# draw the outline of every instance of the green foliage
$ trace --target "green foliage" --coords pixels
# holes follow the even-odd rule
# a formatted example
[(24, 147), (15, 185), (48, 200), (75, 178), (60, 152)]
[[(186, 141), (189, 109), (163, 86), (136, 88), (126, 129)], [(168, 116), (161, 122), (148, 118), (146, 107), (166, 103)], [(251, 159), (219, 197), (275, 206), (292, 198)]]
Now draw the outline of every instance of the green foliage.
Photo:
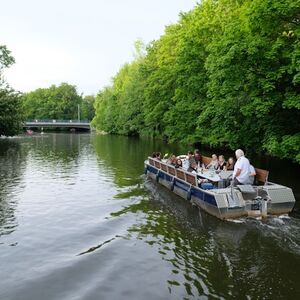
[(95, 104), (96, 114), (93, 122), (98, 129), (113, 133), (124, 134), (145, 134), (165, 138), (170, 141), (180, 141), (186, 143), (198, 142), (214, 146), (224, 146), (232, 149), (239, 147), (255, 152), (266, 152), (272, 155), (289, 158), (300, 162), (300, 44), (300, 0), (281, 0), (203, 0), (190, 13), (181, 14), (179, 23), (168, 26), (160, 39), (152, 42), (142, 51), (140, 41), (136, 42), (137, 49), (134, 61), (123, 66), (113, 79), (112, 84), (98, 93)]
[(15, 61), (7, 47), (3, 45), (0, 45), (0, 135), (8, 136), (12, 136), (18, 134), (22, 128), (22, 124), (23, 116), (21, 107), (20, 94), (16, 92), (6, 84), (2, 77), (3, 75), (2, 73), (4, 68), (6, 68), (13, 64)]
[(22, 113), (21, 102), (19, 93), (16, 92), (6, 87), (4, 88), (0, 87), (0, 135), (11, 136), (15, 135), (19, 133), (22, 127), (23, 114)]
[(80, 105), (81, 119), (86, 120), (92, 120), (95, 114), (95, 110), (94, 106), (95, 100), (95, 96), (91, 95), (90, 95), (83, 97), (83, 98)]
[[(58, 86), (53, 85), (48, 88), (40, 88), (34, 91), (27, 93), (23, 95), (23, 108), (27, 119), (77, 119), (78, 115), (78, 105), (80, 105), (82, 101), (82, 97), (78, 94), (75, 86), (63, 83)], [(84, 111), (83, 111), (88, 117), (88, 104), (85, 104)]]
[(97, 129), (112, 133), (116, 133), (128, 135), (136, 135), (144, 128), (144, 120), (142, 103), (143, 101), (145, 85), (143, 68), (142, 67), (144, 59), (143, 55), (144, 51), (144, 46), (140, 41), (136, 43), (136, 48), (135, 61), (130, 64), (126, 64), (122, 67), (114, 78), (112, 86), (104, 88), (96, 97), (95, 107), (96, 113), (93, 124)]
[(7, 49), (8, 48), (4, 45), (0, 45), (0, 73), (3, 68), (6, 68), (13, 64), (15, 61), (12, 55), (11, 56), (11, 51)]

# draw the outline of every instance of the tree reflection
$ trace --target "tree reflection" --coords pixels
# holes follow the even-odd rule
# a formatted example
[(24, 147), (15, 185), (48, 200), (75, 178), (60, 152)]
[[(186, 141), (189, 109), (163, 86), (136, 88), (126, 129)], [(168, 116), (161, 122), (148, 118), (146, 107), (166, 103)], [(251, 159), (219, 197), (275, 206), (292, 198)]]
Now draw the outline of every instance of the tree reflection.
[(9, 234), (15, 230), (17, 226), (17, 221), (15, 216), (15, 212), (17, 205), (17, 199), (14, 194), (16, 190), (20, 185), (22, 178), (26, 165), (26, 151), (23, 151), (20, 144), (17, 140), (1, 139), (0, 142), (0, 236), (2, 235)]
[(39, 156), (39, 160), (40, 159), (46, 158), (42, 161), (45, 163), (55, 164), (53, 165), (60, 164), (65, 165), (73, 162), (78, 163), (79, 158), (81, 152), (86, 145), (86, 141), (90, 139), (90, 134), (80, 134), (58, 133), (46, 133), (45, 135), (41, 135), (36, 137), (32, 137), (29, 141), (30, 147), (34, 155)]
[(141, 183), (141, 174), (143, 174), (144, 160), (155, 151), (160, 151), (163, 153), (171, 153), (171, 151), (181, 154), (183, 150), (179, 146), (167, 144), (162, 141), (146, 138), (128, 137), (124, 136), (106, 135), (95, 135), (93, 138), (93, 144), (99, 161), (99, 165), (104, 166), (107, 170), (109, 172), (113, 174), (115, 184), (120, 187), (124, 187), (134, 185)]

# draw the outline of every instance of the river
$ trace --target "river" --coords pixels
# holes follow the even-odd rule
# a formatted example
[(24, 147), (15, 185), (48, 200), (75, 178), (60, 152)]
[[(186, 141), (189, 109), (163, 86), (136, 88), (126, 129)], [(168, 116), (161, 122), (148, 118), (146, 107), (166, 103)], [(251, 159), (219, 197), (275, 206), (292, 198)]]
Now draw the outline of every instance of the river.
[(270, 179), (291, 186), (294, 190), (298, 201), (290, 216), (271, 217), (266, 220), (244, 219), (233, 221), (221, 221), (199, 210), (167, 190), (146, 179), (143, 173), (143, 159), (154, 151), (184, 153), (187, 149), (179, 145), (168, 145), (159, 141), (118, 136), (87, 134), (47, 133), (43, 135), (0, 140), (0, 300), (31, 300), (160, 299), (300, 299), (300, 225), (299, 166), (290, 162), (264, 158), (253, 158), (254, 166), (270, 168)]

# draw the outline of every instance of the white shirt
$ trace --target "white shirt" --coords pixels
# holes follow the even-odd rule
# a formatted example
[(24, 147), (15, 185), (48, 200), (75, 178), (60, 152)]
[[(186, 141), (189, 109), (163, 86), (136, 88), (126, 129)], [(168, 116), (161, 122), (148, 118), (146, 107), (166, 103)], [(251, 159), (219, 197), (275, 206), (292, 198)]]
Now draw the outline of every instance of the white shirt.
[[(250, 165), (249, 161), (245, 156), (241, 156), (237, 161), (234, 167), (233, 178), (236, 178), (241, 184), (245, 184), (249, 183)], [(239, 176), (236, 176), (237, 170), (240, 169), (241, 171)]]
[(190, 160), (186, 159), (184, 161), (183, 159), (182, 167), (184, 170), (188, 170), (189, 166), (190, 166), (189, 161)]
[(255, 168), (251, 165), (250, 164), (249, 171), (250, 171), (249, 174), (249, 184), (253, 185), (254, 183), (255, 176), (254, 176), (250, 174), (254, 174), (256, 173)]

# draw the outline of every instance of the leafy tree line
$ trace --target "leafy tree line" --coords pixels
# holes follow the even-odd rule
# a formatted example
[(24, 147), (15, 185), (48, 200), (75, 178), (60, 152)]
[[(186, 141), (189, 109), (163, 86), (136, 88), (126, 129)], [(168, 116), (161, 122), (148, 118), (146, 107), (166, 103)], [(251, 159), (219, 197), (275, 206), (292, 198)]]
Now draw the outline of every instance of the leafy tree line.
[(20, 131), (22, 123), (23, 117), (21, 106), (21, 101), (20, 94), (12, 89), (5, 81), (3, 77), (3, 70), (11, 66), (15, 62), (13, 57), (5, 45), (0, 45), (0, 135), (11, 136), (16, 134)]
[(95, 110), (94, 107), (95, 97), (91, 95), (83, 97), (82, 95), (79, 95), (75, 86), (65, 83), (60, 84), (59, 86), (53, 85), (48, 88), (40, 88), (32, 92), (21, 94), (10, 87), (5, 81), (3, 77), (3, 70), (11, 66), (15, 61), (9, 50), (4, 45), (0, 45), (0, 135), (11, 136), (15, 135), (21, 132), (23, 122), (27, 119), (78, 119), (78, 104), (80, 109), (80, 116), (81, 120), (93, 120)]
[(190, 12), (181, 14), (178, 23), (166, 27), (165, 34), (145, 47), (138, 41), (136, 45), (136, 57), (132, 62), (124, 65), (114, 77), (111, 85), (101, 90), (97, 96), (95, 104), (96, 114), (93, 122), (97, 129), (112, 133), (131, 135), (149, 135), (164, 138), (172, 142), (179, 141), (186, 143), (198, 142), (217, 147), (223, 146), (233, 149), (240, 146), (249, 151), (263, 152), (300, 161), (300, 0), (203, 0)]
[(80, 111), (80, 119), (85, 120), (91, 120), (94, 116), (94, 106), (95, 96), (87, 96), (83, 97), (77, 93), (76, 86), (66, 83), (62, 83), (58, 86), (52, 85), (48, 88), (39, 88), (28, 93), (24, 93), (22, 96), (22, 105), (26, 119), (78, 119), (78, 104)]

